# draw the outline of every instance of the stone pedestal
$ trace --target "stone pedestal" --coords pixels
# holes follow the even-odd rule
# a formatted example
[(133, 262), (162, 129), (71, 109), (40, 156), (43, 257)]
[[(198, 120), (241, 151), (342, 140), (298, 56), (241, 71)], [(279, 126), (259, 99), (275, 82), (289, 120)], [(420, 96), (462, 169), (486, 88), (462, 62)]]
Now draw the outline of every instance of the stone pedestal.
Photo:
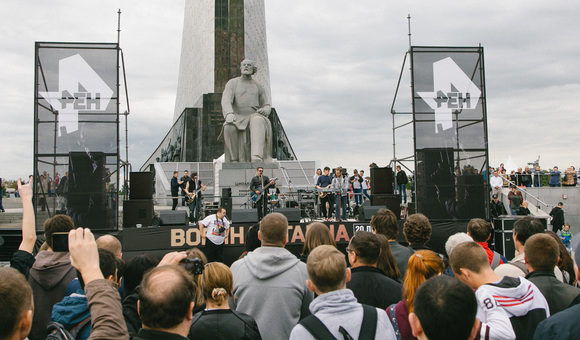
[(222, 168), (219, 172), (219, 192), (221, 192), (222, 188), (231, 188), (232, 201), (232, 208), (235, 209), (252, 208), (252, 202), (250, 198), (250, 192), (249, 188), (251, 180), (256, 174), (257, 167), (262, 167), (264, 170), (263, 174), (271, 179), (278, 178), (277, 183), (281, 183), (282, 173), (277, 163), (259, 163), (245, 162), (243, 163), (222, 163)]

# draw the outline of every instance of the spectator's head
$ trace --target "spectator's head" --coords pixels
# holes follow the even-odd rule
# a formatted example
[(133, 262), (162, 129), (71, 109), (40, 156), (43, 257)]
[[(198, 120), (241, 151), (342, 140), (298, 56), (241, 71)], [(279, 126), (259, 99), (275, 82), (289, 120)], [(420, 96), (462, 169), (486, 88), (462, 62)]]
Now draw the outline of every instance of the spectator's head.
[(124, 293), (125, 297), (131, 294), (136, 287), (140, 284), (145, 273), (149, 270), (157, 266), (160, 261), (148, 254), (143, 254), (130, 259), (126, 264), (124, 268)]
[(514, 237), (514, 241), (517, 250), (521, 250), (517, 248), (523, 248), (527, 239), (533, 235), (539, 233), (543, 233), (544, 227), (541, 222), (537, 219), (532, 217), (527, 216), (515, 221), (513, 231)]
[[(98, 250), (99, 258), (99, 266), (104, 278), (114, 283), (117, 283), (117, 258), (109, 251), (100, 247)], [(80, 271), (77, 270), (77, 276), (81, 287), (83, 290), (85, 284)]]
[(6, 267), (0, 267), (0, 339), (23, 339), (27, 337), (31, 328), (34, 308), (33, 303), (32, 290), (25, 277), (14, 268)]
[(473, 238), (469, 235), (465, 233), (459, 232), (449, 237), (445, 244), (445, 249), (448, 257), (449, 256), (450, 256), (454, 248), (458, 245), (465, 242), (474, 242)]
[(179, 171), (174, 171), (173, 173), (173, 177), (177, 178), (179, 173), (177, 172)]
[(52, 250), (52, 235), (57, 232), (70, 232), (70, 230), (74, 229), (74, 223), (72, 219), (68, 216), (59, 214), (52, 217), (48, 219), (44, 222), (44, 234), (48, 247)]
[(287, 242), (288, 230), (288, 220), (283, 214), (279, 213), (270, 213), (264, 217), (260, 223), (260, 229), (258, 235), (262, 246), (267, 246), (284, 247)]
[(474, 289), (477, 289), (482, 284), (479, 279), (475, 279), (487, 271), (492, 271), (486, 251), (478, 244), (474, 242), (466, 242), (459, 245), (455, 248), (450, 256), (450, 265), (456, 277), (467, 284)]
[(115, 257), (122, 258), (122, 246), (120, 241), (115, 237), (107, 234), (107, 235), (100, 236), (96, 241), (97, 245), (98, 248), (105, 249), (111, 252)]
[(213, 262), (207, 264), (204, 268), (202, 294), (205, 302), (219, 307), (228, 306), (228, 297), (233, 297), (231, 293), (233, 286), (233, 276), (229, 267), (219, 262)]
[(376, 266), (381, 252), (381, 245), (377, 235), (366, 231), (357, 231), (351, 239), (347, 249), (349, 262), (353, 268), (363, 266)]
[(328, 227), (324, 224), (320, 222), (313, 222), (308, 225), (307, 228), (302, 254), (309, 255), (312, 250), (321, 245), (331, 245), (336, 247), (336, 244)]
[(407, 300), (406, 304), (409, 312), (413, 312), (413, 303), (417, 290), (421, 284), (430, 278), (438, 275), (442, 273), (444, 269), (444, 265), (440, 257), (435, 252), (427, 250), (419, 250), (410, 256), (407, 269), (403, 283), (403, 297)]
[(558, 207), (562, 208), (563, 207), (563, 203), (561, 202), (559, 202), (558, 205)]
[(469, 221), (467, 225), (467, 234), (476, 242), (487, 242), (491, 235), (493, 230), (490, 223), (484, 219), (478, 218), (474, 218)]
[(377, 237), (380, 243), (381, 250), (377, 264), (377, 268), (383, 271), (386, 275), (394, 280), (399, 280), (401, 275), (395, 258), (393, 254), (388, 240), (386, 236), (381, 234), (376, 234)]
[(259, 238), (258, 237), (259, 228), (259, 224), (256, 224), (250, 227), (245, 235), (245, 248), (247, 252), (253, 251), (254, 250), (260, 247), (261, 243)]
[(208, 262), (208, 261), (205, 255), (199, 248), (195, 247), (191, 248), (186, 251), (187, 257), (188, 258), (192, 259), (196, 259), (197, 258), (202, 260), (202, 264), (205, 266)]
[(179, 328), (185, 328), (187, 335), (192, 318), (192, 311), (196, 294), (192, 278), (183, 268), (173, 265), (168, 265), (157, 267), (150, 271), (144, 276), (140, 286), (138, 305), (138, 311), (144, 328), (149, 328), (157, 330), (175, 330)]
[(541, 234), (536, 234), (528, 238), (524, 247), (525, 261), (528, 266), (530, 272), (535, 271), (553, 271), (558, 262), (560, 255), (558, 244), (552, 237), (543, 233)]
[(411, 244), (426, 244), (430, 239), (432, 228), (428, 219), (425, 215), (418, 213), (409, 216), (404, 223), (403, 228), (403, 232), (408, 243)]
[(556, 233), (551, 230), (547, 230), (543, 233), (551, 237), (555, 240), (558, 245), (559, 249), (559, 258), (557, 266), (564, 272), (565, 270), (570, 276), (570, 282), (573, 283), (575, 282), (574, 262), (567, 248), (563, 243), (561, 238)]
[(414, 313), (409, 314), (409, 319), (413, 334), (419, 339), (441, 340), (454, 339), (471, 339), (475, 336), (478, 329), (476, 321), (477, 301), (474, 292), (469, 286), (454, 278), (443, 275), (429, 279), (418, 289), (414, 303)]
[(563, 228), (564, 231), (568, 231), (570, 230), (570, 226), (567, 222), (566, 224), (564, 224), (562, 228)]
[(386, 236), (389, 240), (397, 240), (398, 230), (399, 229), (396, 215), (392, 211), (388, 209), (380, 209), (373, 215), (370, 221), (370, 224), (375, 234), (382, 234)]
[(346, 288), (346, 282), (350, 280), (350, 269), (347, 269), (346, 263), (344, 255), (335, 247), (328, 245), (321, 245), (313, 250), (310, 254), (307, 261), (307, 269), (309, 280), (306, 281), (310, 291), (320, 294)]

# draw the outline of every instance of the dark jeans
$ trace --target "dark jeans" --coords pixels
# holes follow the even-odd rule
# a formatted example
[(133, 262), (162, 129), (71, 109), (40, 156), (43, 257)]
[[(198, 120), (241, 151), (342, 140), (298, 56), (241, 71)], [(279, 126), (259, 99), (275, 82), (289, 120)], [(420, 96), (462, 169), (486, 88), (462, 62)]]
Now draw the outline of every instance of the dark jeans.
[(398, 184), (398, 189), (400, 197), (400, 200), (402, 203), (403, 199), (406, 204), (407, 200), (406, 189), (405, 184)]
[[(348, 196), (344, 196), (336, 195), (335, 203), (336, 207), (336, 211), (337, 219), (339, 219), (346, 220), (347, 204), (348, 200)], [(339, 215), (339, 208), (340, 210), (340, 218)]]
[(257, 211), (258, 223), (263, 218), (266, 213), (267, 215), (267, 211), (266, 198), (265, 200), (263, 195), (258, 201), (255, 202)]
[(176, 210), (176, 208), (178, 204), (178, 200), (179, 200), (177, 195), (172, 195), (173, 199), (171, 200), (173, 201), (172, 204), (172, 210)]
[(213, 242), (206, 238), (205, 249), (205, 254), (207, 258), (208, 263), (211, 262), (222, 262), (223, 264), (223, 244), (221, 245), (217, 245), (213, 243)]
[(359, 205), (362, 204), (363, 199), (362, 194), (362, 188), (354, 189), (353, 187), (354, 200), (355, 198), (355, 203)]
[[(320, 207), (322, 214), (325, 218), (330, 218), (332, 215), (334, 211), (334, 195), (333, 195), (329, 193), (325, 197), (321, 198), (320, 199)], [(325, 208), (327, 203), (328, 203), (329, 209)]]

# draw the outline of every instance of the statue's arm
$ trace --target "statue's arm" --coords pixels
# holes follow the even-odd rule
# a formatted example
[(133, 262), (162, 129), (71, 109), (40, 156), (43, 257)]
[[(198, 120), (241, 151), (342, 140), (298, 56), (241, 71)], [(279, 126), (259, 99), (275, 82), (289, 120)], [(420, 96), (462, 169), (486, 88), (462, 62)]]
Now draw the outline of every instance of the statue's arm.
[(267, 117), (269, 117), (269, 116), (271, 112), (271, 106), (270, 99), (267, 94), (263, 87), (260, 83), (256, 82), (259, 88), (259, 99), (260, 109), (257, 111)]
[(226, 118), (228, 114), (233, 114), (234, 112), (233, 108), (234, 96), (235, 95), (234, 90), (234, 85), (235, 79), (231, 79), (233, 80), (228, 81), (224, 89), (221, 102), (223, 116)]

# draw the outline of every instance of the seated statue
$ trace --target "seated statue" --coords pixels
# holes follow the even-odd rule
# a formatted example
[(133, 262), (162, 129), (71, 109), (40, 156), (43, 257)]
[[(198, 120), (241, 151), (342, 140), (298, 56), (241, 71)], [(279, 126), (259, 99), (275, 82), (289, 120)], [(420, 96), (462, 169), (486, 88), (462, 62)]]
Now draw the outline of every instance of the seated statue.
[(229, 80), (225, 87), (221, 103), (225, 121), (223, 128), (223, 133), (225, 144), (225, 162), (272, 162), (272, 129), (269, 117), (271, 110), (270, 101), (266, 92), (261, 84), (252, 78), (257, 69), (253, 61), (245, 59), (241, 64), (242, 76)]

